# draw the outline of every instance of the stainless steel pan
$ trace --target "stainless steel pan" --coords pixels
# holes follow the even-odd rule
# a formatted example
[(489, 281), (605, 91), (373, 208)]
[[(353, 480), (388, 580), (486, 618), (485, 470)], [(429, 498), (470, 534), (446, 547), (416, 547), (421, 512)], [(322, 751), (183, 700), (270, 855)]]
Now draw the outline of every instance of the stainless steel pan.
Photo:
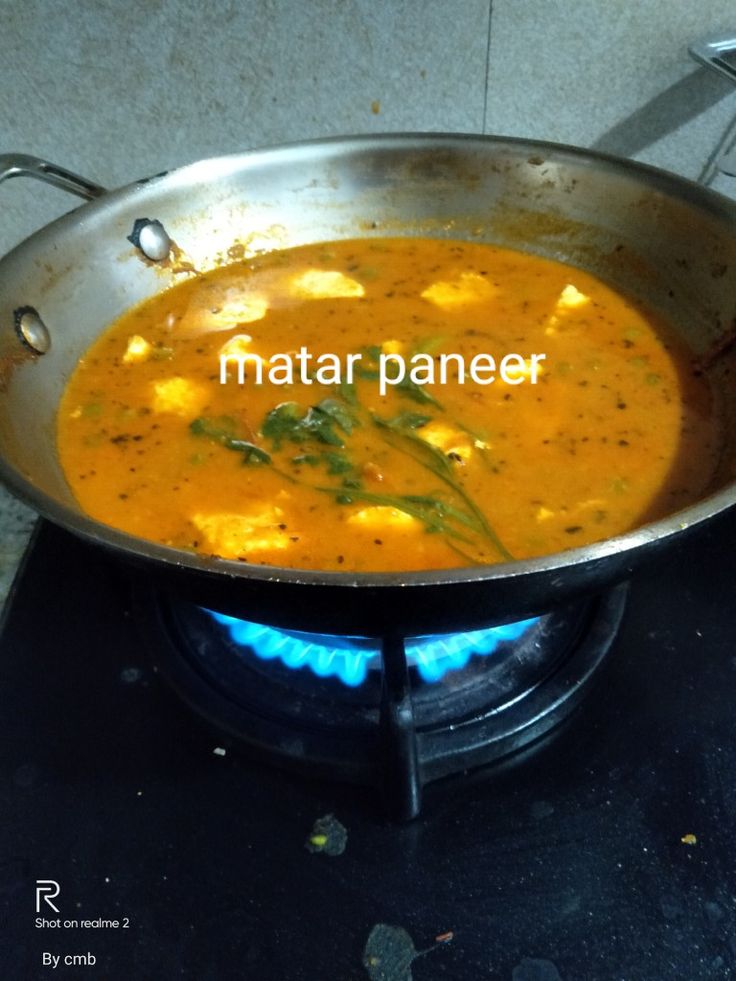
[[(0, 179), (22, 175), (44, 179), (91, 200), (40, 231), (0, 261), (0, 475), (9, 488), (51, 520), (137, 564), (140, 572), (159, 577), (193, 600), (232, 614), (306, 630), (378, 634), (401, 630), (413, 635), (523, 617), (626, 577), (637, 564), (733, 504), (735, 497), (736, 389), (731, 342), (736, 311), (736, 205), (723, 197), (665, 172), (570, 147), (490, 137), (427, 135), (395, 135), (310, 142), (208, 160), (110, 192), (48, 163), (14, 155), (0, 157)], [(431, 234), (493, 242), (557, 258), (584, 267), (647, 302), (676, 324), (710, 375), (724, 419), (722, 455), (709, 495), (692, 507), (614, 539), (543, 558), (472, 569), (398, 575), (307, 572), (208, 559), (134, 538), (86, 517), (75, 502), (59, 466), (55, 442), (55, 417), (62, 391), (79, 357), (101, 331), (131, 305), (169, 286), (178, 275), (170, 239), (200, 270), (213, 266), (237, 240), (252, 249), (282, 247), (335, 238), (392, 234)], [(148, 251), (149, 259), (128, 239), (140, 218), (154, 222), (132, 238)]]

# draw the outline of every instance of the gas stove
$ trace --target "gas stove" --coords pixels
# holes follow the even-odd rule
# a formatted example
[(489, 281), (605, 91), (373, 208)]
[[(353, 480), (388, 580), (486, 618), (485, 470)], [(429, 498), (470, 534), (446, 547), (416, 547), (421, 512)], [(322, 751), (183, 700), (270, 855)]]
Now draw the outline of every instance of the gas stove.
[(276, 762), (304, 772), (362, 782), (382, 793), (388, 815), (407, 820), (419, 815), (424, 784), (489, 762), (504, 761), (552, 730), (576, 708), (611, 645), (624, 610), (626, 586), (620, 586), (599, 597), (572, 603), (540, 617), (468, 631), (421, 637), (336, 637), (292, 631), (242, 620), (191, 605), (177, 596), (138, 583), (133, 586), (134, 614), (154, 664), (190, 706), (240, 748), (249, 748)]
[(736, 975), (736, 738), (732, 717), (736, 677), (736, 515), (722, 518), (637, 574), (628, 585), (516, 625), (497, 625), (466, 635), (371, 639), (316, 637), (243, 622), (183, 602), (122, 567), (114, 557), (42, 521), (17, 580), (0, 637), (2, 821), (3, 974), (8, 978), (223, 979), (505, 979), (512, 981), (709, 981)]

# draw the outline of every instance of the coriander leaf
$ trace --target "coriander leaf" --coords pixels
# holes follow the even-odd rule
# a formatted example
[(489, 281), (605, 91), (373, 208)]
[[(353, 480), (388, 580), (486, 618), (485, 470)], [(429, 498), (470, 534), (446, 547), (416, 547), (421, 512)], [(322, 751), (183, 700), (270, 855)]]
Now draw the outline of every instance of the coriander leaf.
[(302, 428), (302, 417), (299, 405), (294, 402), (285, 402), (278, 405), (268, 413), (261, 428), (261, 434), (265, 437), (271, 439), (275, 450), (279, 450), (284, 439), (297, 443), (302, 442), (307, 439), (307, 435)]
[(314, 406), (309, 408), (301, 423), (301, 429), (296, 433), (297, 439), (292, 434), (290, 438), (294, 441), (301, 441), (312, 438), (322, 443), (339, 447), (344, 446), (343, 440), (335, 429), (335, 423), (329, 415), (321, 411), (318, 407)]
[(427, 354), (432, 353), (444, 343), (445, 337), (439, 335), (435, 335), (419, 339), (413, 349), (411, 354), (422, 353)]
[(440, 408), (441, 406), (437, 399), (427, 391), (425, 386), (421, 386), (412, 381), (410, 377), (406, 375), (403, 380), (394, 386), (397, 391), (405, 397), (419, 403), (431, 404)]
[(400, 438), (398, 444), (393, 436), (388, 436), (386, 440), (397, 448), (409, 453), (415, 460), (437, 475), (444, 479), (452, 474), (452, 467), (444, 452), (423, 438), (415, 430), (422, 427), (417, 426), (413, 427), (403, 426), (397, 422), (403, 417), (399, 416), (392, 420), (386, 420), (374, 415), (373, 420), (376, 426), (389, 430)]
[(356, 366), (355, 369), (355, 374), (360, 378), (366, 380), (375, 381), (380, 379), (380, 372), (376, 369), (372, 369)]
[(356, 389), (354, 383), (349, 383), (345, 381), (340, 382), (339, 390), (340, 394), (344, 401), (350, 406), (355, 407), (358, 405), (358, 399)]
[(271, 463), (271, 457), (269, 453), (251, 442), (239, 440), (232, 440), (233, 445), (227, 447), (230, 449), (241, 449), (244, 456), (244, 462), (247, 464)]
[(384, 365), (384, 369), (386, 380), (392, 383), (391, 387), (395, 389), (399, 394), (414, 401), (419, 403), (432, 404), (441, 409), (440, 404), (425, 388), (414, 382), (406, 371), (402, 380), (397, 381), (400, 371), (400, 365), (391, 362)]
[(234, 436), (236, 428), (236, 422), (231, 416), (222, 416), (211, 419), (203, 417), (198, 417), (190, 423), (190, 430), (194, 435), (201, 436), (205, 436), (220, 441)]
[(210, 420), (204, 417), (199, 417), (190, 423), (190, 431), (193, 435), (208, 438), (219, 443), (229, 450), (242, 453), (245, 463), (250, 464), (271, 463), (271, 457), (266, 451), (249, 441), (237, 438), (233, 434), (235, 427), (235, 421), (229, 417), (221, 417), (215, 420)]
[(310, 408), (303, 415), (299, 404), (292, 402), (282, 403), (268, 413), (261, 428), (262, 435), (272, 440), (274, 449), (279, 450), (284, 441), (302, 443), (311, 440), (337, 447), (342, 447), (344, 443), (337, 429), (350, 436), (357, 423), (348, 406), (334, 399), (325, 399)]
[(392, 420), (385, 420), (373, 414), (372, 419), (377, 427), (387, 430), (386, 442), (405, 453), (444, 482), (462, 502), (468, 510), (469, 514), (456, 510), (453, 517), (476, 528), (489, 540), (504, 559), (509, 560), (514, 558), (505, 547), (481, 510), (458, 481), (455, 476), (452, 465), (444, 453), (410, 429), (395, 428), (389, 425)]
[(361, 363), (355, 366), (355, 372), (358, 377), (367, 380), (377, 380), (380, 378), (379, 361), (382, 351), (380, 346), (372, 345), (360, 349)]
[(346, 434), (350, 435), (357, 424), (357, 421), (346, 405), (342, 405), (339, 401), (327, 398), (318, 403), (314, 408), (318, 411), (330, 417)]
[(408, 430), (415, 430), (423, 427), (432, 421), (432, 417), (410, 412), (403, 412), (392, 419), (379, 421), (376, 416), (376, 420), (380, 423), (395, 431)]
[(347, 473), (353, 470), (353, 466), (349, 459), (343, 454), (335, 452), (327, 452), (322, 455), (328, 465), (328, 473), (334, 475)]

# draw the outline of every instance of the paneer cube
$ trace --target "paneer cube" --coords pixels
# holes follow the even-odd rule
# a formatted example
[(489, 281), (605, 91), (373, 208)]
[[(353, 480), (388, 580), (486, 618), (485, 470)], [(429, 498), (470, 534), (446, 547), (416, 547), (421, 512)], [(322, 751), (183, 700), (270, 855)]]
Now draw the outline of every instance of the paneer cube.
[(209, 514), (195, 513), (190, 520), (205, 539), (212, 552), (225, 558), (240, 558), (263, 550), (283, 550), (290, 546), (292, 533), (281, 527), (284, 513), (282, 509), (271, 504), (262, 502), (255, 502), (240, 513), (219, 513)]
[[(470, 435), (441, 422), (431, 422), (417, 430), (417, 435), (426, 442), (439, 449), (446, 454), (452, 454), (467, 462), (471, 456), (476, 442)], [(486, 448), (482, 441), (478, 441), (482, 448)]]
[(225, 300), (218, 309), (206, 311), (203, 316), (203, 321), (205, 325), (203, 332), (209, 332), (232, 329), (241, 324), (254, 322), (263, 318), (269, 309), (269, 302), (261, 295), (229, 290)]
[(339, 271), (309, 269), (291, 279), (290, 289), (293, 295), (302, 299), (321, 299), (354, 298), (364, 297), (365, 291), (361, 283)]
[(590, 302), (590, 297), (580, 291), (573, 284), (567, 284), (563, 289), (558, 299), (557, 303), (556, 312), (563, 312), (567, 310), (576, 309)]
[(395, 339), (391, 339), (382, 343), (381, 347), (381, 351), (386, 354), (401, 354), (405, 348), (405, 343)]
[(363, 508), (351, 514), (347, 520), (349, 524), (375, 532), (390, 530), (408, 530), (414, 527), (420, 528), (421, 524), (416, 518), (396, 508), (389, 506), (377, 505)]
[(152, 345), (140, 335), (133, 335), (128, 340), (126, 350), (122, 358), (123, 363), (128, 364), (144, 362), (150, 357), (152, 350)]
[(450, 310), (469, 304), (477, 303), (491, 298), (498, 292), (495, 286), (485, 277), (473, 272), (464, 272), (454, 281), (439, 281), (431, 285), (421, 293), (421, 297), (444, 309)]
[(240, 357), (247, 356), (250, 362), (259, 362), (264, 365), (266, 360), (252, 350), (252, 337), (247, 334), (237, 334), (226, 341), (219, 350), (219, 358), (232, 358), (236, 359)]
[[(531, 358), (523, 359), (523, 364), (513, 365), (507, 365), (504, 370), (506, 380), (511, 380), (512, 385), (515, 379), (521, 378), (528, 379), (537, 378), (544, 373), (544, 365), (538, 360), (533, 362)], [(500, 379), (503, 383), (503, 374)]]
[(559, 296), (553, 313), (550, 317), (544, 332), (548, 336), (554, 335), (561, 323), (560, 318), (571, 311), (576, 310), (584, 306), (590, 302), (590, 297), (577, 289), (573, 284), (567, 284), (563, 289)]
[(178, 376), (153, 382), (153, 394), (152, 407), (156, 413), (170, 413), (190, 417), (196, 416), (207, 400), (207, 392), (204, 387), (183, 377)]
[(590, 303), (590, 297), (585, 293), (581, 293), (579, 289), (571, 283), (568, 283), (557, 298), (557, 302), (555, 306), (554, 312), (547, 322), (544, 332), (549, 337), (557, 333), (557, 329), (560, 325), (560, 318), (572, 310), (577, 310), (586, 305), (586, 303)]

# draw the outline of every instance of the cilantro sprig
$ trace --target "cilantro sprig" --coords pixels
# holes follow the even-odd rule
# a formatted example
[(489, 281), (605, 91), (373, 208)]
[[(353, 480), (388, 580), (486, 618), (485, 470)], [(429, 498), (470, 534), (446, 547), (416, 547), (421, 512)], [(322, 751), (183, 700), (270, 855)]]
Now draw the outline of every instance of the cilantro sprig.
[[(462, 485), (450, 460), (441, 449), (422, 437), (421, 430), (431, 422), (433, 416), (405, 410), (392, 418), (384, 418), (361, 407), (355, 387), (351, 386), (338, 397), (325, 399), (305, 409), (296, 402), (283, 402), (266, 414), (259, 435), (270, 442), (272, 453), (252, 442), (238, 437), (235, 421), (229, 417), (195, 419), (189, 426), (193, 435), (207, 438), (229, 450), (241, 453), (244, 463), (268, 465), (286, 481), (329, 495), (339, 504), (363, 503), (394, 508), (420, 521), (427, 532), (443, 534), (450, 546), (470, 563), (482, 562), (483, 541), (491, 545), (505, 560), (512, 557), (498, 537), (486, 518)], [(367, 490), (363, 485), (362, 475), (351, 459), (346, 443), (355, 430), (363, 424), (371, 425), (379, 431), (387, 445), (407, 456), (446, 486), (445, 494), (396, 494)], [(288, 460), (291, 468), (284, 469), (275, 463), (272, 455), (284, 449), (286, 444), (298, 445), (301, 451)], [(339, 478), (333, 483), (305, 479), (301, 472), (304, 466), (316, 471), (320, 468), (327, 478)], [(377, 357), (377, 349), (366, 349)]]
[[(390, 362), (385, 364), (383, 369), (387, 381), (391, 382), (391, 389), (402, 396), (420, 404), (430, 404), (439, 409), (442, 408), (438, 400), (423, 386), (419, 385), (412, 380), (409, 374), (405, 372), (404, 377), (397, 382), (399, 366)], [(355, 368), (355, 373), (358, 377), (368, 380), (376, 380), (380, 378), (381, 372), (379, 368), (382, 349), (377, 344), (360, 349), (361, 361)]]
[(204, 417), (199, 417), (190, 424), (190, 431), (193, 435), (207, 438), (222, 445), (226, 449), (243, 454), (243, 463), (254, 464), (271, 463), (271, 457), (269, 453), (254, 443), (234, 436), (235, 422), (229, 417), (222, 417), (217, 420), (211, 420)]
[[(419, 430), (430, 421), (430, 417), (424, 417), (414, 413), (402, 413), (392, 419), (384, 419), (373, 413), (372, 418), (374, 425), (386, 432), (387, 441), (396, 449), (410, 457), (445, 483), (470, 512), (470, 525), (486, 538), (505, 560), (511, 560), (513, 556), (504, 545), (482, 511), (466, 491), (457, 478), (448, 456), (439, 448), (421, 437)], [(462, 520), (457, 516), (463, 512), (455, 512), (455, 520)], [(463, 513), (463, 518), (467, 519), (468, 515)]]
[(327, 398), (304, 411), (296, 402), (283, 402), (268, 413), (261, 428), (262, 435), (272, 441), (274, 451), (280, 450), (284, 441), (300, 444), (313, 440), (319, 443), (344, 448), (344, 436), (349, 436), (358, 423), (349, 407), (335, 399)]

